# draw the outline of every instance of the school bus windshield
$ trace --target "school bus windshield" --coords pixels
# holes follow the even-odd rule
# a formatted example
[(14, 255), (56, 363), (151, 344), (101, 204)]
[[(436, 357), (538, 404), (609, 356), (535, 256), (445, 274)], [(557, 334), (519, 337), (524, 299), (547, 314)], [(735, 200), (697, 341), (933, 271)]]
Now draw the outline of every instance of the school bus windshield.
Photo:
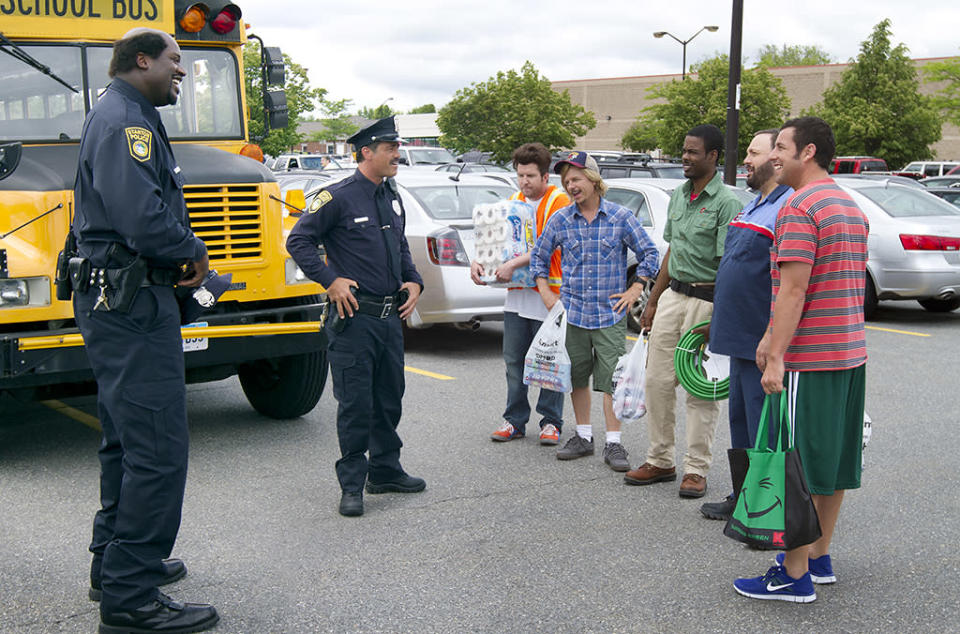
[[(31, 45), (19, 44), (23, 50), (51, 69), (53, 73), (81, 92), (73, 93), (50, 77), (11, 56), (0, 56), (0, 141), (22, 140), (28, 142), (76, 142), (80, 137), (85, 113), (109, 83), (108, 68), (112, 53), (111, 46), (55, 44)], [(159, 108), (164, 125), (171, 140), (244, 139), (241, 115), (238, 61), (229, 50), (222, 49), (182, 47), (182, 64), (187, 73), (182, 83), (178, 104)], [(84, 57), (87, 62), (84, 76)]]

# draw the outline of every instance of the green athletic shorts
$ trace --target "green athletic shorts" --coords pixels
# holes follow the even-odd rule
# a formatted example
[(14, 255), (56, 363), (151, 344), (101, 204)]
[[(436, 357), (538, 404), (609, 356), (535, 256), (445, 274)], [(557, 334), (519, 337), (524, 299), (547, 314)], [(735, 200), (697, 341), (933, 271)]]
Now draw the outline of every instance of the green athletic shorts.
[(593, 391), (613, 394), (612, 376), (619, 357), (625, 353), (626, 317), (616, 324), (605, 328), (595, 329), (586, 329), (568, 324), (566, 336), (566, 348), (571, 361), (571, 376), (573, 389), (587, 387), (589, 378), (593, 374)]
[(784, 379), (789, 394), (791, 380), (797, 381), (793, 400), (795, 427), (795, 444), (799, 452), (810, 492), (819, 495), (831, 495), (838, 490), (855, 489), (860, 487), (862, 466), (862, 450), (865, 390), (865, 365), (845, 370), (825, 371), (788, 372)]

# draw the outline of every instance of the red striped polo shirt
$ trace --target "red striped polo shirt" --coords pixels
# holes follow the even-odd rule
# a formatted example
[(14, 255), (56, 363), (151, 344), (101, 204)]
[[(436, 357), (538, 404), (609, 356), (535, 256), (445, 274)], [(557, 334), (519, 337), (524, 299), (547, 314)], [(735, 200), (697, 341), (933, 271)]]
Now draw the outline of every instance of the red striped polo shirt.
[(785, 354), (785, 368), (790, 371), (844, 370), (860, 366), (867, 361), (863, 310), (869, 224), (864, 214), (851, 197), (831, 179), (827, 178), (810, 183), (793, 194), (780, 210), (777, 218), (774, 245), (771, 251), (771, 273), (774, 303), (780, 286), (779, 263), (795, 261), (811, 264), (812, 270), (799, 324)]

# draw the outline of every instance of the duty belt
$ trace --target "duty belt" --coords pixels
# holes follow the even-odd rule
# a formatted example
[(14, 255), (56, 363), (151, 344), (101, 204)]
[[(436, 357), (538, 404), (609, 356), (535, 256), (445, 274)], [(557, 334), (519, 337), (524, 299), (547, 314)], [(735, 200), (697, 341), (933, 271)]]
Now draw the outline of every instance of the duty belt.
[[(140, 286), (175, 286), (181, 277), (181, 272), (175, 269), (153, 268), (148, 268), (144, 279)], [(112, 277), (111, 273), (121, 269), (91, 267), (90, 272), (90, 281), (89, 286), (98, 286), (105, 281), (110, 282)]]
[(359, 305), (358, 312), (377, 317), (381, 319), (385, 319), (398, 312), (400, 303), (398, 294), (383, 296), (367, 294), (368, 293), (357, 292), (356, 297)]
[(708, 285), (698, 285), (690, 284), (671, 279), (668, 286), (673, 290), (684, 295), (710, 302), (713, 302), (714, 288), (712, 282)]

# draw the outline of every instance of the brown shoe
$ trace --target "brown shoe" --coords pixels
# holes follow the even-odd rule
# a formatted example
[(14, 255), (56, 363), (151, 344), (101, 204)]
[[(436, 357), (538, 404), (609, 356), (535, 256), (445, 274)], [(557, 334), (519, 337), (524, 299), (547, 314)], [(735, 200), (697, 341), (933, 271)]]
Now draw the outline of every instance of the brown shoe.
[(707, 489), (706, 478), (696, 474), (685, 474), (682, 480), (679, 492), (679, 497), (696, 498), (700, 498), (704, 496)]
[(676, 480), (676, 471), (675, 467), (665, 468), (660, 468), (645, 462), (638, 468), (628, 471), (624, 477), (624, 482), (629, 485), (647, 485), (658, 482), (672, 481)]

